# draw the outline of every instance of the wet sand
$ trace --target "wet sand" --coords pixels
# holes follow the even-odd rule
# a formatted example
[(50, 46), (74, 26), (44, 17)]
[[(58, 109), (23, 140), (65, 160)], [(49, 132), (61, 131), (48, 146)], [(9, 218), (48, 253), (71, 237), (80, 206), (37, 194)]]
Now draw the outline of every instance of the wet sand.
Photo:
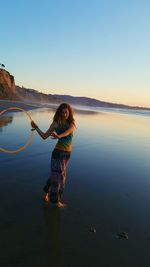
[[(149, 173), (150, 143), (149, 134), (148, 117), (114, 114), (110, 113), (104, 114), (83, 114), (76, 114), (76, 120), (78, 129), (74, 135), (74, 142), (73, 151), (68, 168), (68, 178), (63, 198), (68, 205), (64, 210), (53, 209), (50, 204), (43, 204), (42, 199), (43, 194), (42, 188), (49, 174), (50, 158), (55, 142), (49, 139), (43, 142), (36, 133), (30, 146), (20, 153), (15, 155), (0, 154), (1, 177), (0, 182), (0, 212), (1, 216), (0, 225), (0, 248), (1, 252), (0, 261), (0, 266), (29, 267), (51, 266), (56, 267), (73, 267), (77, 266), (96, 267), (102, 266), (107, 267), (150, 267), (149, 249), (150, 243), (150, 215), (149, 211), (150, 195), (149, 191), (150, 185)], [(12, 123), (4, 127), (0, 137), (7, 145), (13, 139), (17, 143), (26, 131), (27, 124), (25, 124), (23, 114), (14, 112)], [(53, 116), (53, 111), (40, 109), (31, 111), (33, 118), (39, 125), (42, 130), (47, 128)], [(128, 239), (118, 238), (118, 233), (127, 232)], [(8, 136), (10, 132), (14, 134), (9, 138)]]

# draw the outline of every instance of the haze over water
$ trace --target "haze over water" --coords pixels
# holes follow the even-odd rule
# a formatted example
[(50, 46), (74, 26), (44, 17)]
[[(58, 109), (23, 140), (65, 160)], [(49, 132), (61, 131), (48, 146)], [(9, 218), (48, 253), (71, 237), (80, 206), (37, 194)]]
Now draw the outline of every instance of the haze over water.
[[(57, 140), (49, 139), (43, 141), (35, 132), (31, 144), (22, 152), (14, 155), (1, 153), (0, 158), (1, 173), (0, 177), (0, 192), (1, 202), (0, 211), (1, 215), (0, 242), (1, 256), (0, 260), (1, 266), (29, 267), (65, 266), (114, 267), (145, 267), (150, 266), (149, 248), (150, 244), (150, 214), (149, 210), (150, 196), (150, 112), (135, 112), (105, 109), (100, 109), (96, 112), (91, 110), (75, 111), (77, 130), (74, 134), (73, 150), (68, 169), (68, 178), (63, 199), (69, 206), (64, 210), (56, 210), (47, 205), (42, 205), (42, 188), (49, 174), (51, 153)], [(1, 127), (0, 136), (0, 147), (15, 149), (24, 144), (28, 137), (31, 129), (29, 120), (24, 113), (17, 112), (7, 114), (11, 119), (10, 123)], [(34, 121), (38, 124), (41, 130), (46, 131), (52, 121), (54, 113), (53, 109), (38, 109), (29, 112)], [(116, 238), (117, 234), (123, 231), (128, 233), (129, 240), (120, 240)], [(90, 227), (95, 227), (96, 233), (90, 233)]]

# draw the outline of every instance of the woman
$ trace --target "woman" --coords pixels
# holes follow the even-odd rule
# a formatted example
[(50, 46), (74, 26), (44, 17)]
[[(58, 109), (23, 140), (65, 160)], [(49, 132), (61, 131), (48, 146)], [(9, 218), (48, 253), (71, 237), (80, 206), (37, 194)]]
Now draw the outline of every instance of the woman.
[(73, 133), (76, 127), (75, 125), (75, 121), (73, 115), (73, 111), (70, 105), (66, 103), (62, 103), (57, 109), (55, 114), (53, 118), (53, 121), (49, 128), (45, 133), (41, 131), (34, 121), (31, 122), (31, 125), (38, 133), (43, 139), (47, 139), (50, 135), (54, 139), (58, 139), (58, 141), (52, 153), (51, 160), (51, 173), (50, 177), (47, 181), (46, 184), (43, 189), (45, 193), (43, 199), (46, 202), (48, 202), (50, 196), (50, 201), (55, 204), (57, 208), (63, 208), (65, 205), (61, 202), (61, 198), (66, 180), (66, 171), (67, 165), (71, 155), (72, 147), (72, 141)]

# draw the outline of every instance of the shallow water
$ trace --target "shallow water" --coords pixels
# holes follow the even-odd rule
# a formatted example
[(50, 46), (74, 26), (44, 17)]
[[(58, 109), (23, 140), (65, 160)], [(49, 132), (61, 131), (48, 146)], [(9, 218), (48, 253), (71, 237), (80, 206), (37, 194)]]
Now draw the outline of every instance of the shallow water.
[[(49, 139), (43, 141), (35, 132), (31, 144), (23, 151), (15, 155), (0, 153), (0, 195), (1, 201), (0, 212), (1, 216), (0, 225), (0, 266), (29, 267), (65, 266), (70, 267), (74, 266), (105, 267), (145, 267), (150, 266), (149, 248), (150, 244), (150, 214), (149, 210), (150, 196), (150, 116), (141, 114), (125, 114), (101, 110), (101, 112), (79, 111), (75, 114), (77, 129), (74, 135), (73, 151), (68, 168), (68, 178), (63, 199), (69, 205), (63, 210), (57, 210), (48, 205), (42, 205), (42, 188), (49, 174), (50, 166), (50, 157), (56, 141)], [(11, 118), (9, 123), (2, 125), (0, 133), (0, 145), (6, 148), (15, 149), (24, 144), (30, 134), (30, 124), (26, 115), (20, 112), (6, 114)], [(54, 112), (51, 108), (28, 111), (31, 116), (43, 131), (47, 129), (52, 120)], [(122, 231), (128, 232), (129, 240), (120, 240), (115, 236)], [(91, 226), (95, 227), (96, 233), (89, 232)]]

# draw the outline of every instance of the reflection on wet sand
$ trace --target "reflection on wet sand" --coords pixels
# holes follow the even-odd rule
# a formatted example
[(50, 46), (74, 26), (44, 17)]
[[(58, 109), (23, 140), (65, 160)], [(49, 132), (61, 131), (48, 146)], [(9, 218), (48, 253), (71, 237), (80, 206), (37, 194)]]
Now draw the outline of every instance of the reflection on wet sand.
[(0, 131), (2, 131), (3, 127), (8, 125), (8, 124), (12, 123), (13, 119), (13, 116), (9, 116), (7, 117), (1, 117), (0, 120)]
[(87, 115), (97, 115), (101, 113), (102, 112), (99, 112), (87, 110), (74, 109), (74, 112), (78, 114)]
[[(46, 204), (41, 207), (40, 192), (43, 185), (43, 177), (49, 174), (50, 153), (55, 145), (54, 140), (49, 139), (44, 141), (35, 133), (32, 143), (24, 153), (12, 156), (2, 153), (0, 158), (1, 174), (0, 184), (1, 206), (1, 247), (1, 266), (30, 267), (69, 266), (116, 266), (116, 261), (120, 267), (146, 266), (149, 261), (149, 244), (145, 241), (149, 234), (149, 226), (150, 216), (147, 211), (150, 203), (150, 196), (149, 192), (150, 184), (149, 174), (150, 170), (149, 160), (150, 156), (150, 137), (149, 118), (145, 116), (139, 116), (131, 114), (124, 114), (105, 112), (98, 113), (74, 110), (77, 128), (74, 136), (72, 157), (68, 171), (68, 182), (65, 192), (65, 197), (69, 205), (67, 210), (57, 210)], [(10, 127), (6, 127), (0, 135), (1, 143), (9, 148), (19, 145), (18, 142), (22, 142), (29, 130), (29, 122), (22, 112), (13, 112), (13, 122)], [(52, 109), (44, 107), (43, 109), (29, 110), (30, 115), (43, 131), (47, 129), (53, 118), (54, 113)], [(129, 239), (120, 240), (115, 234), (124, 232), (129, 234)], [(91, 226), (96, 229), (96, 233), (89, 231)], [(131, 259), (131, 250), (133, 255)]]
[(61, 218), (60, 210), (56, 208), (46, 204), (47, 205), (43, 204), (42, 207), (43, 212), (43, 216), (45, 227), (46, 233), (45, 231), (44, 248), (44, 258), (42, 263), (45, 265), (47, 263), (48, 259), (52, 266), (61, 266), (61, 259), (62, 257), (61, 252), (62, 254), (61, 245), (60, 227), (61, 222)]

